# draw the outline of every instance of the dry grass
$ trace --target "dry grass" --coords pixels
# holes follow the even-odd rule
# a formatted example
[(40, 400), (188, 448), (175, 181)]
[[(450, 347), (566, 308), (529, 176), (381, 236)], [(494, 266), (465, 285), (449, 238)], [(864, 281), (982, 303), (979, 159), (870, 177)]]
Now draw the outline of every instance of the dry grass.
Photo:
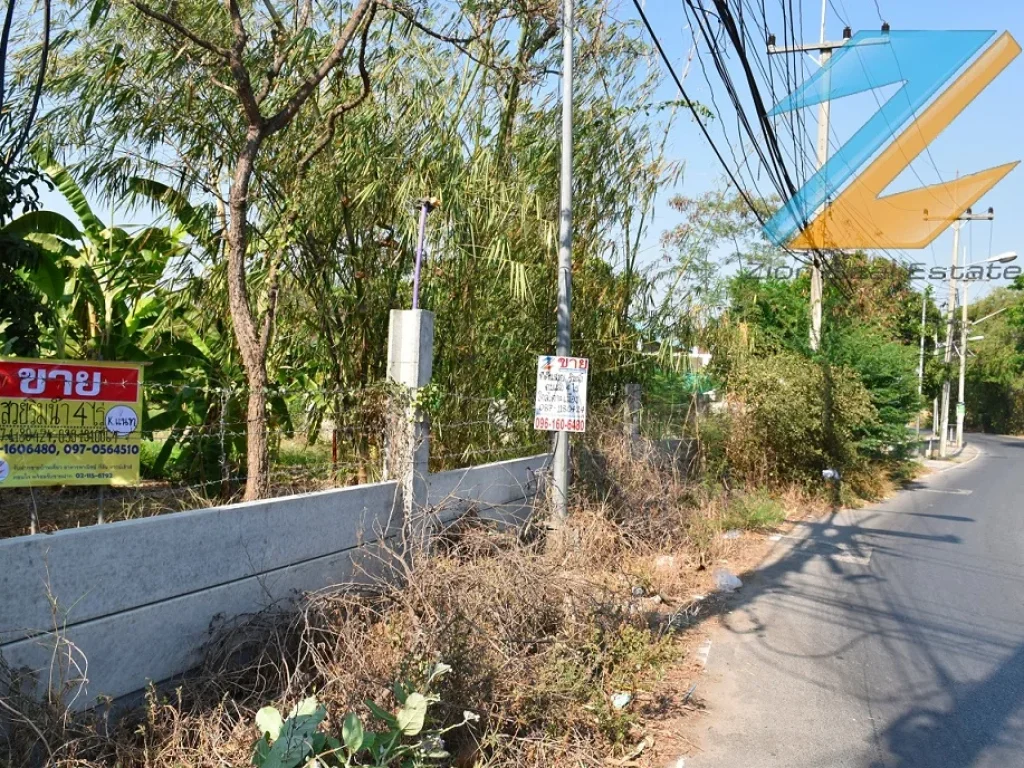
[[(270, 702), (284, 708), (313, 693), (329, 708), (329, 728), (336, 731), (347, 711), (366, 713), (365, 698), (392, 707), (391, 685), (396, 679), (419, 683), (437, 660), (453, 667), (439, 691), (442, 701), (432, 712), (439, 726), (459, 722), (465, 709), (481, 715), (481, 721), (448, 734), (453, 766), (461, 768), (551, 768), (607, 765), (607, 759), (627, 759), (643, 745), (660, 713), (648, 703), (665, 669), (682, 661), (677, 630), (692, 624), (696, 610), (692, 595), (709, 587), (709, 565), (734, 552), (737, 544), (719, 536), (736, 491), (687, 479), (685, 466), (645, 445), (627, 442), (616, 428), (591, 434), (580, 456), (572, 519), (556, 546), (538, 529), (509, 533), (469, 520), (447, 531), (430, 556), (409, 560), (385, 553), (386, 575), (367, 586), (340, 586), (306, 596), (299, 613), (258, 615), (219, 637), (203, 667), (173, 691), (151, 692), (142, 708), (117, 719), (98, 712), (72, 719), (57, 700), (43, 705), (13, 694), (4, 702), (7, 742), (0, 735), (0, 763), (16, 768), (45, 764), (70, 768), (247, 765), (252, 753), (255, 711)], [(634, 701), (621, 710), (611, 705), (613, 694), (632, 693)], [(782, 503), (800, 504), (796, 494)]]

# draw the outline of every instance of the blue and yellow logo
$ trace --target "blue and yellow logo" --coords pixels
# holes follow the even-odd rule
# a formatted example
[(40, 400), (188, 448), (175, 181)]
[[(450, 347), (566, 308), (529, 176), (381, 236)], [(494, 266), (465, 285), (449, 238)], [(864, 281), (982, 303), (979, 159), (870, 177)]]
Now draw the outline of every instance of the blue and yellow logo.
[[(1011, 162), (944, 183), (882, 197), (883, 190), (1021, 53), (1021, 48), (1009, 33), (1002, 33), (985, 49), (996, 33), (992, 31), (895, 31), (857, 33), (818, 72), (772, 110), (772, 116), (877, 88), (903, 84), (764, 227), (771, 242), (795, 249), (922, 248), (934, 240), (946, 227), (990, 190), (1019, 163)], [(944, 90), (951, 78), (985, 47), (980, 56)], [(859, 176), (857, 171), (877, 153), (876, 157)], [(896, 131), (910, 119), (909, 125), (896, 136)]]

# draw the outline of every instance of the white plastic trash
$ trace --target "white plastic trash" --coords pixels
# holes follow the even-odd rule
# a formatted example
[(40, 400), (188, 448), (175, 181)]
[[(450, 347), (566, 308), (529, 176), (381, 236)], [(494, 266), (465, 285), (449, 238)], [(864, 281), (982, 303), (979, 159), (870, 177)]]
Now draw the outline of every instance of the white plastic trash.
[(724, 568), (720, 568), (713, 571), (713, 576), (716, 586), (719, 591), (729, 593), (740, 589), (743, 585), (742, 581), (734, 574)]
[(618, 710), (624, 709), (632, 700), (632, 694), (625, 692), (615, 693), (611, 698), (611, 702), (614, 708)]

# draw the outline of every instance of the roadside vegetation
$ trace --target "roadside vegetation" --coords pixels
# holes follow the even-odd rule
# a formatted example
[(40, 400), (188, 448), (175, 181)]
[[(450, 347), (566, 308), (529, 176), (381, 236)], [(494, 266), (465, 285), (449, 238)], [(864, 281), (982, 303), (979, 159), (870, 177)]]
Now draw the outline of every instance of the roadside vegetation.
[[(539, 452), (548, 444), (531, 426), (536, 355), (553, 348), (558, 181), (557, 4), (111, 2), (55, 2), (38, 115), (39, 15), (20, 11), (13, 28), (0, 174), (0, 352), (8, 355), (147, 362), (142, 487), (107, 496), (107, 520), (379, 479), (387, 398), (384, 349), (390, 309), (411, 306), (418, 199), (441, 198), (431, 217), (419, 302), (437, 315), (434, 381), (422, 402), (432, 421), (432, 471)], [(731, 188), (691, 195), (664, 139), (681, 105), (654, 102), (660, 80), (635, 29), (608, 17), (602, 4), (583, 2), (579, 10), (573, 341), (575, 353), (590, 358), (593, 429), (577, 443), (570, 522), (561, 547), (548, 546), (543, 504), (523, 530), (499, 530), (470, 519), (445, 532), (429, 557), (407, 560), (382, 550), (360, 585), (341, 585), (303, 598), (299, 610), (251, 617), (217, 639), (200, 671), (127, 713), (68, 713), (73, 685), (41, 702), (15, 688), (0, 701), (0, 765), (93, 768), (333, 765), (553, 768), (645, 760), (657, 752), (651, 726), (683, 705), (658, 687), (686, 649), (685, 631), (705, 609), (712, 571), (747, 537), (778, 529), (790, 518), (882, 496), (909, 471), (915, 420), (941, 386), (941, 359), (928, 354), (922, 398), (918, 396), (917, 356), (922, 300), (927, 338), (945, 331), (938, 307), (914, 288), (906, 267), (861, 253), (835, 257), (825, 297), (825, 335), (819, 352), (808, 348), (808, 276), (757, 277), (791, 258), (763, 241), (757, 218)], [(979, 301), (978, 314), (1001, 308), (970, 366), (968, 413), (985, 429), (1024, 432), (1024, 314), (1018, 289)], [(80, 525), (96, 513), (71, 488), (26, 494), (0, 490), (0, 536), (26, 532), (19, 504), (39, 506), (44, 530)], [(667, 197), (682, 223), (661, 235), (659, 260), (644, 256), (658, 196)], [(61, 195), (73, 218), (45, 208), (43, 190)], [(640, 386), (641, 409), (627, 415), (626, 385)], [(692, 348), (711, 354), (707, 367), (691, 363)]]

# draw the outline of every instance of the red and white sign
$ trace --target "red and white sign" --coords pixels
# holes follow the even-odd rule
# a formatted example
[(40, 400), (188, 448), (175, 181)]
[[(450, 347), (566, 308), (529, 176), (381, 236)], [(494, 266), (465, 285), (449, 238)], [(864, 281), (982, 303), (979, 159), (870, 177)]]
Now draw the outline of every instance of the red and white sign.
[(139, 399), (140, 374), (138, 366), (120, 366), (116, 364), (99, 364), (66, 362), (51, 363), (34, 360), (0, 360), (0, 399), (67, 400), (136, 403)]
[(587, 413), (587, 380), (590, 362), (585, 358), (557, 356), (539, 356), (538, 361), (534, 429), (544, 431), (585, 432)]

